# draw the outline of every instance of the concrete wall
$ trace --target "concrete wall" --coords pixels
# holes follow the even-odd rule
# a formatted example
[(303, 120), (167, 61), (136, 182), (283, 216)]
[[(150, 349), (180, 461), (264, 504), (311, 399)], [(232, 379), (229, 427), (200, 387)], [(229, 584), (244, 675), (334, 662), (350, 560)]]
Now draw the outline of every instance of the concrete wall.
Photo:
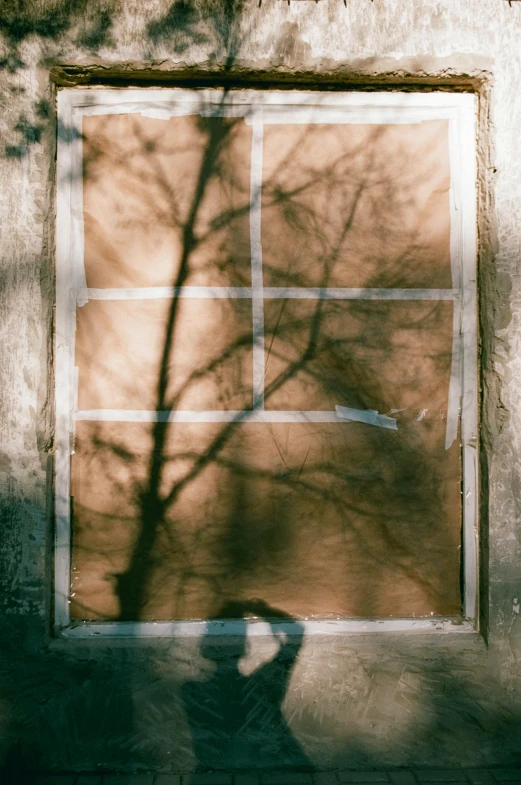
[[(1, 321), (3, 338), (0, 362), (2, 396), (0, 479), (3, 626), (2, 633), (0, 729), (1, 747), (34, 767), (91, 770), (97, 768), (186, 770), (201, 765), (225, 765), (284, 766), (306, 761), (320, 769), (378, 766), (521, 763), (521, 693), (519, 681), (521, 658), (521, 276), (521, 3), (495, 0), (345, 0), (246, 3), (116, 0), (112, 2), (6, 2), (0, 11), (0, 63), (2, 150), (0, 161), (1, 221)], [(482, 382), (482, 635), (368, 635), (304, 640), (280, 714), (277, 706), (248, 746), (232, 754), (210, 735), (190, 730), (190, 707), (197, 698), (185, 685), (207, 677), (215, 665), (202, 657), (194, 640), (173, 640), (69, 642), (49, 637), (52, 535), (54, 223), (56, 127), (54, 109), (57, 84), (186, 79), (192, 76), (220, 85), (224, 78), (267, 83), (323, 80), (342, 84), (464, 86), (480, 95), (479, 263)], [(249, 672), (273, 654), (273, 641), (256, 640), (244, 665)], [(234, 647), (222, 646), (219, 667), (233, 674)]]

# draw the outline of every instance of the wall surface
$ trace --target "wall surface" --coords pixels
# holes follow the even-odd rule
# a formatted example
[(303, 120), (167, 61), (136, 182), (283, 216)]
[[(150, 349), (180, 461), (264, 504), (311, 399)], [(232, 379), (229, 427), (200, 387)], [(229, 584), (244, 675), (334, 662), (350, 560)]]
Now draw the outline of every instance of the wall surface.
[[(322, 769), (382, 766), (521, 765), (521, 579), (521, 155), (521, 4), (495, 0), (350, 0), (231, 2), (149, 1), (7, 0), (0, 11), (1, 156), (0, 161), (1, 223), (0, 227), (2, 352), (0, 362), (2, 399), (0, 468), (2, 627), (0, 734), (2, 755), (17, 756), (21, 765), (52, 769), (189, 770), (198, 767), (307, 765)], [(374, 86), (465, 87), (479, 94), (479, 270), (482, 378), (481, 427), (482, 635), (356, 635), (305, 639), (293, 666), (292, 651), (254, 684), (260, 700), (251, 702), (245, 676), (272, 659), (276, 646), (272, 639), (254, 639), (238, 676), (239, 645), (223, 644), (203, 658), (197, 640), (79, 641), (53, 640), (50, 635), (52, 552), (54, 220), (55, 211), (56, 91), (60, 85), (184, 82), (191, 76), (219, 86), (225, 79), (273, 85), (282, 82)], [(233, 725), (230, 706), (244, 698), (247, 706), (241, 750), (231, 749), (223, 742)], [(213, 728), (207, 720), (214, 710), (217, 721)], [(206, 700), (208, 714), (201, 720), (201, 706)]]

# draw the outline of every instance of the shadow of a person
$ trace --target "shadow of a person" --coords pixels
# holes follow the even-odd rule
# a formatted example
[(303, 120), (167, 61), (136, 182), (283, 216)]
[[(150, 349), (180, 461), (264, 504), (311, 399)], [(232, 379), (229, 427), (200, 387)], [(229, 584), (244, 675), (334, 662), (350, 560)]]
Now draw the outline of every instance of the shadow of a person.
[[(264, 768), (286, 768), (311, 771), (313, 767), (300, 745), (293, 735), (282, 713), (282, 705), (291, 673), (303, 641), (304, 627), (291, 616), (258, 600), (247, 602), (227, 602), (215, 618), (236, 620), (237, 634), (226, 644), (216, 641), (215, 636), (207, 632), (201, 644), (201, 653), (204, 658), (215, 662), (215, 671), (208, 680), (186, 683), (181, 690), (192, 737), (198, 771), (220, 768), (250, 768), (258, 765)], [(274, 657), (249, 675), (243, 675), (238, 668), (238, 660), (246, 654), (247, 628), (246, 614), (252, 614), (268, 622), (279, 647)]]

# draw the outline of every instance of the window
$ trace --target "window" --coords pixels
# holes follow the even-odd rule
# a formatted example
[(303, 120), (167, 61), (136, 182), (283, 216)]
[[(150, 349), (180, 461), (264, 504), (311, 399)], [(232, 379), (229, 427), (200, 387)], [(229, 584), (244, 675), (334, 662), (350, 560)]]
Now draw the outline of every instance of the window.
[(476, 285), (474, 97), (464, 94), (263, 92), (238, 90), (61, 90), (59, 97), (56, 391), (56, 627), (70, 635), (192, 633), (229, 603), (261, 601), (307, 623), (308, 630), (336, 630), (473, 628), (477, 595), (476, 494)]

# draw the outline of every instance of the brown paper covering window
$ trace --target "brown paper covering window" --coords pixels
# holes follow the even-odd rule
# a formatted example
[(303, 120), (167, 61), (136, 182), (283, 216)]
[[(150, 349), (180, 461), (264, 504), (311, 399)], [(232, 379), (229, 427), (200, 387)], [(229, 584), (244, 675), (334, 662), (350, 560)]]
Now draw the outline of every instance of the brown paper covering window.
[[(119, 301), (92, 300), (77, 310), (76, 361), (79, 371), (78, 405), (80, 409), (156, 409), (158, 381), (168, 317), (171, 301), (167, 299)], [(252, 332), (251, 301), (219, 299), (179, 299), (172, 347), (168, 359), (169, 383), (166, 393), (167, 400), (178, 409), (252, 409)]]
[[(77, 422), (72, 468), (73, 530), (71, 613), (77, 619), (204, 619), (216, 615), (227, 601), (259, 599), (297, 617), (400, 617), (460, 614), (461, 466), (459, 442), (444, 449), (452, 356), (453, 304), (450, 300), (320, 300), (309, 298), (264, 300), (265, 410), (292, 410), (334, 411), (336, 405), (374, 410), (397, 419), (398, 431), (357, 423), (170, 423)], [(264, 286), (451, 288), (448, 132), (446, 121), (403, 125), (266, 125), (264, 131), (261, 228)], [(243, 119), (203, 119), (197, 116), (157, 120), (136, 115), (109, 115), (84, 119), (84, 202), (86, 275), (89, 288), (172, 286), (181, 279), (183, 286), (250, 286), (250, 171), (251, 129)], [(253, 312), (250, 298), (176, 299), (171, 345), (164, 355), (173, 300), (91, 300), (77, 312), (78, 409), (242, 411), (253, 407)], [(160, 394), (161, 371), (168, 382)]]
[[(153, 567), (145, 585), (140, 587), (141, 619), (209, 618), (231, 597), (246, 600), (259, 597), (295, 616), (403, 616), (458, 613), (460, 608), (459, 582), (460, 506), (459, 456), (456, 445), (445, 453), (445, 423), (440, 417), (400, 424), (400, 431), (393, 432), (360, 424), (247, 424), (230, 427), (230, 438), (216, 459), (208, 463), (183, 489), (177, 501), (163, 514), (149, 562)], [(78, 423), (74, 471), (74, 494), (73, 615), (79, 618), (117, 618), (120, 611), (116, 577), (126, 572), (142, 525), (151, 525), (140, 496), (146, 487), (152, 441), (150, 425), (113, 423)], [(222, 430), (223, 425), (177, 424), (169, 429), (166, 464), (162, 489), (165, 493), (181, 480)]]
[(84, 117), (83, 123), (84, 151), (84, 192), (85, 260), (87, 284), (91, 288), (169, 286), (175, 282), (187, 239), (184, 232), (195, 203), (199, 203), (190, 259), (189, 285), (248, 286), (251, 279), (249, 221), (251, 128), (242, 119), (228, 120), (192, 116), (158, 120), (133, 114)]
[(386, 288), (448, 288), (452, 287), (449, 239), (449, 192), (450, 182), (447, 121), (433, 121), (412, 125), (266, 125), (264, 130), (262, 234), (264, 281), (265, 286), (306, 286)]

